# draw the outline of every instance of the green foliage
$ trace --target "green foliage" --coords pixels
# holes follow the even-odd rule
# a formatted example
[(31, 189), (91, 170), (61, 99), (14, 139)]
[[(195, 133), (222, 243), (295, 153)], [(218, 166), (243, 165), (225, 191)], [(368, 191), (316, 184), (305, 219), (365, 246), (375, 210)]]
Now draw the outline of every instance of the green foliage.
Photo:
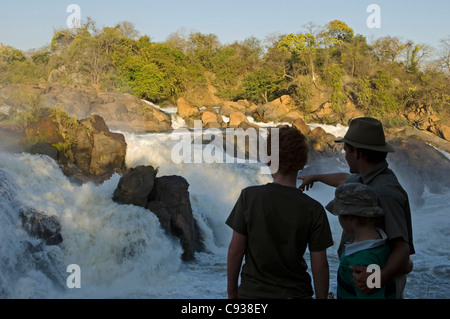
[(276, 98), (282, 94), (282, 83), (285, 81), (282, 76), (271, 69), (266, 67), (266, 68), (256, 70), (252, 73), (246, 76), (243, 81), (244, 92), (243, 93), (243, 97), (255, 103), (266, 103)]
[(332, 64), (328, 69), (327, 76), (327, 81), (329, 85), (333, 90), (331, 98), (332, 106), (333, 110), (339, 114), (342, 112), (342, 107), (346, 100), (343, 88), (342, 80), (344, 72), (340, 66), (336, 64)]
[(350, 42), (354, 35), (353, 29), (348, 26), (345, 22), (338, 20), (333, 20), (326, 25), (325, 29), (321, 32), (321, 36), (324, 44), (329, 45), (340, 45), (346, 42)]
[(310, 99), (312, 95), (312, 89), (313, 83), (310, 78), (302, 77), (304, 78), (300, 78), (296, 86), (291, 87), (291, 92), (289, 92), (299, 109), (309, 115), (311, 106), (310, 103)]
[[(369, 45), (364, 37), (355, 33), (344, 21), (332, 20), (320, 30), (310, 27), (307, 32), (273, 36), (265, 47), (260, 40), (252, 37), (240, 42), (222, 45), (215, 34), (191, 33), (180, 31), (171, 35), (165, 42), (155, 43), (146, 35), (140, 35), (131, 22), (123, 22), (111, 27), (98, 28), (90, 18), (79, 28), (75, 30), (63, 29), (55, 31), (49, 47), (35, 52), (29, 57), (21, 51), (6, 45), (0, 44), (0, 85), (28, 82), (58, 82), (62, 84), (90, 85), (101, 89), (132, 93), (138, 97), (160, 104), (173, 102), (180, 96), (189, 97), (200, 104), (204, 101), (214, 101), (216, 97), (231, 100), (244, 98), (258, 104), (269, 102), (285, 94), (289, 94), (295, 102), (297, 107), (307, 113), (313, 103), (318, 100), (318, 95), (328, 94), (335, 112), (342, 113), (343, 107), (349, 97), (367, 115), (378, 117), (391, 125), (398, 125), (402, 123), (400, 114), (409, 108), (423, 105), (432, 106), (440, 117), (450, 114), (450, 85), (448, 79), (448, 40), (443, 41), (444, 48), (435, 64), (425, 64), (432, 50), (426, 45), (402, 41), (395, 37), (380, 38)], [(34, 120), (39, 114), (23, 113), (19, 121), (26, 123)], [(27, 105), (39, 104), (28, 99)], [(214, 99), (204, 97), (214, 95)]]
[(294, 64), (297, 62), (304, 63), (309, 66), (311, 75), (314, 82), (315, 79), (314, 62), (317, 47), (316, 44), (316, 40), (315, 36), (309, 33), (303, 34), (296, 34), (298, 35), (290, 34), (282, 39), (278, 44), (278, 48), (282, 51), (287, 51), (291, 53), (291, 63)]
[[(244, 79), (260, 65), (259, 58), (261, 50), (260, 43), (254, 39), (250, 38), (241, 43), (236, 42), (230, 45), (219, 48), (212, 54), (210, 59), (211, 65), (211, 70), (214, 74), (214, 79), (213, 83), (218, 91), (217, 95), (222, 98), (229, 99), (234, 99), (240, 96), (244, 85)], [(275, 80), (274, 76), (270, 77)]]
[(8, 63), (21, 62), (27, 61), (26, 60), (26, 58), (22, 51), (15, 49), (10, 46), (5, 46), (7, 45), (0, 44), (0, 61)]
[(388, 119), (395, 116), (395, 112), (399, 109), (401, 105), (398, 101), (395, 89), (393, 85), (393, 80), (384, 70), (380, 70), (370, 81), (366, 78), (359, 79), (356, 83), (356, 101), (364, 110), (367, 115), (382, 119)]
[(133, 47), (123, 52), (114, 54), (113, 58), (114, 64), (120, 72), (121, 77), (123, 81), (131, 90), (136, 96), (156, 102), (160, 102), (167, 99), (176, 98), (183, 89), (186, 81), (187, 69), (188, 62), (186, 56), (179, 50), (165, 44), (156, 43), (152, 43), (144, 39), (140, 39), (137, 44), (136, 48)]
[(18, 50), (6, 45), (0, 44), (0, 83), (5, 84), (12, 84), (19, 83), (27, 81), (32, 81), (37, 80), (35, 70), (31, 62), (27, 60), (26, 56), (24, 55), (22, 51)]

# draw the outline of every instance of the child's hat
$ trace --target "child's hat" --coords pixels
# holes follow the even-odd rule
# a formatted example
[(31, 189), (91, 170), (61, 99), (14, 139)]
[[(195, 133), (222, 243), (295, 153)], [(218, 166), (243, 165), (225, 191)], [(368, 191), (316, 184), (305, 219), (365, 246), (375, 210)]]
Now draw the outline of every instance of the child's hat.
[(354, 215), (364, 217), (377, 217), (385, 215), (382, 209), (378, 204), (377, 195), (374, 189), (367, 185), (359, 183), (346, 183), (336, 188), (334, 200), (326, 205), (326, 209), (334, 215)]

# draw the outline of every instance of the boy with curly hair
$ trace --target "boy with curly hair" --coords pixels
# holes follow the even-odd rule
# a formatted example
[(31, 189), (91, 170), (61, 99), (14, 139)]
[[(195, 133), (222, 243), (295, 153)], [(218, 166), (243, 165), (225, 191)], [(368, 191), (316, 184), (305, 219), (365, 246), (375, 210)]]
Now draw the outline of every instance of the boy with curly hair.
[[(333, 245), (331, 232), (325, 210), (321, 204), (305, 194), (296, 187), (297, 173), (305, 166), (308, 156), (308, 146), (305, 136), (292, 126), (271, 129), (278, 130), (278, 141), (272, 146), (272, 131), (267, 138), (267, 154), (271, 156), (271, 151), (278, 146), (278, 170), (272, 174), (273, 182), (268, 184), (248, 187), (242, 190), (240, 196), (226, 222), (234, 231), (228, 250), (227, 265), (227, 289), (229, 298), (312, 298), (315, 292), (316, 298), (327, 298), (329, 285), (329, 270), (326, 249)], [(307, 271), (308, 267), (303, 255), (308, 247), (310, 253), (311, 271), (313, 276), (314, 292), (311, 282), (311, 278)], [(243, 257), (245, 256), (245, 261), (240, 273)], [(238, 283), (240, 274), (241, 280), (239, 287)]]

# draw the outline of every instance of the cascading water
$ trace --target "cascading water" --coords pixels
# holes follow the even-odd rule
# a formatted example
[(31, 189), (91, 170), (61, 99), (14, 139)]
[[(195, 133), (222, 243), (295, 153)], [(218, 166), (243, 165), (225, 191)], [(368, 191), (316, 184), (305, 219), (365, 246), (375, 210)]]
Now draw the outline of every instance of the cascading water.
[[(111, 199), (120, 177), (116, 174), (99, 186), (89, 183), (80, 186), (73, 184), (65, 177), (56, 163), (48, 157), (36, 155), (0, 153), (0, 298), (193, 298), (226, 298), (226, 253), (232, 231), (224, 223), (243, 187), (272, 181), (270, 176), (261, 174), (259, 165), (232, 163), (195, 164), (187, 163), (176, 164), (171, 159), (171, 150), (176, 142), (171, 139), (170, 133), (140, 134), (124, 133), (127, 143), (127, 166), (151, 165), (158, 169), (158, 176), (181, 175), (190, 183), (189, 191), (193, 212), (199, 226), (206, 250), (196, 254), (196, 261), (185, 263), (181, 261), (182, 250), (178, 241), (163, 231), (156, 216), (141, 207), (117, 204)], [(450, 243), (450, 220), (448, 216), (448, 204), (450, 193), (434, 194), (426, 192), (424, 206), (413, 208), (413, 225), (416, 253), (412, 258), (416, 267), (409, 276), (405, 298), (448, 298), (450, 285)], [(62, 244), (50, 246), (26, 233), (21, 226), (19, 212), (24, 207), (30, 207), (60, 219), (63, 240)], [(336, 251), (342, 231), (336, 217), (328, 214), (335, 243), (328, 251), (330, 270), (330, 291), (335, 291), (338, 262)], [(325, 205), (334, 195), (334, 189), (317, 183), (307, 194)], [(72, 263), (80, 266), (81, 288), (67, 288), (66, 281), (70, 274), (66, 269)], [(175, 117), (177, 128), (182, 126), (181, 120)]]

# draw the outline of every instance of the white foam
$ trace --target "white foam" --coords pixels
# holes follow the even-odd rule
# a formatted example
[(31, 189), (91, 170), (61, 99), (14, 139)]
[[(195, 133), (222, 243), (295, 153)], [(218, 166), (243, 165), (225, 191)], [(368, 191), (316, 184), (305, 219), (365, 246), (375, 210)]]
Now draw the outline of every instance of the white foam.
[[(258, 165), (233, 163), (229, 164), (175, 164), (171, 159), (171, 148), (175, 142), (170, 140), (170, 133), (146, 134), (124, 133), (127, 141), (127, 166), (150, 165), (158, 168), (158, 176), (169, 175), (181, 175), (188, 181), (191, 204), (205, 242), (206, 252), (196, 254), (197, 262), (185, 264), (179, 260), (182, 252), (179, 242), (165, 233), (154, 215), (143, 208), (115, 203), (110, 200), (120, 178), (117, 174), (100, 186), (89, 183), (82, 186), (71, 184), (54, 161), (44, 156), (24, 154), (15, 155), (0, 153), (0, 198), (0, 207), (5, 213), (0, 214), (2, 229), (0, 233), (0, 254), (3, 262), (0, 266), (0, 294), (15, 298), (226, 298), (226, 256), (231, 230), (224, 224), (243, 187), (270, 182), (270, 176), (260, 174)], [(448, 206), (450, 192), (432, 194), (426, 191), (424, 205), (413, 209), (413, 225), (416, 254), (412, 257), (416, 268), (409, 277), (406, 293), (407, 298), (447, 298), (450, 281), (448, 259), (450, 254)], [(32, 207), (49, 215), (58, 216), (62, 224), (63, 243), (58, 246), (47, 246), (40, 255), (47, 261), (46, 271), (37, 269), (31, 255), (23, 259), (24, 247), (21, 241), (37, 242), (21, 229), (18, 214), (18, 206)], [(59, 290), (50, 276), (68, 276), (64, 268), (73, 263), (81, 266), (82, 288)], [(336, 217), (328, 214), (335, 244), (328, 251), (330, 267), (330, 290), (335, 289), (338, 262), (336, 251), (340, 239), (341, 229)], [(325, 205), (333, 198), (334, 188), (316, 183), (313, 189), (306, 193)], [(320, 126), (337, 137), (345, 131), (344, 127)]]

